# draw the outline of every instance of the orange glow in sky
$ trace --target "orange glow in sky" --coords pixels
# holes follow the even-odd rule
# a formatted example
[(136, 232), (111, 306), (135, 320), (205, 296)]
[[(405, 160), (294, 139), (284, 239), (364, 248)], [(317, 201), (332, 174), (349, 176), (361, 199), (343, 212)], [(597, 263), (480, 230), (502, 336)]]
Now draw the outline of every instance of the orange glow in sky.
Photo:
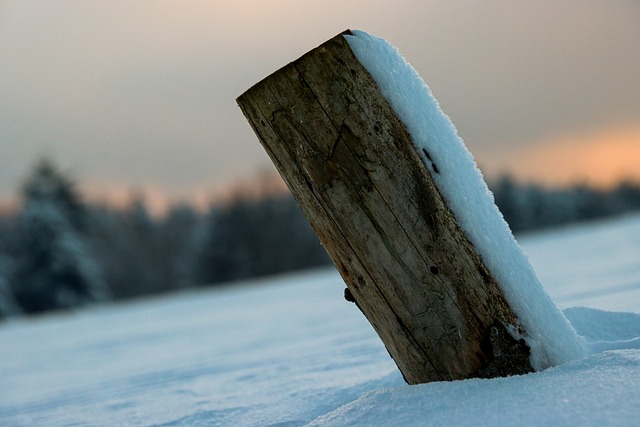
[(521, 2), (489, 1), (436, 2), (372, 0), (309, 2), (294, 0), (263, 2), (252, 0), (193, 0), (182, 2), (159, 0), (100, 2), (69, 0), (58, 2), (0, 1), (0, 207), (18, 199), (20, 186), (36, 160), (44, 155), (73, 177), (86, 197), (122, 205), (131, 200), (131, 194), (143, 194), (155, 210), (184, 200), (203, 206), (240, 180), (251, 180), (264, 169), (276, 172), (235, 102), (236, 97), (268, 75), (347, 28), (365, 30), (394, 44), (424, 79), (490, 179), (505, 171), (519, 178), (550, 184), (582, 182), (610, 185), (615, 179), (640, 179), (640, 88), (638, 84), (640, 27), (639, 2), (583, 0)]
[[(581, 183), (602, 187), (611, 187), (623, 180), (631, 180), (640, 183), (640, 125), (601, 130), (591, 133), (586, 133), (567, 135), (551, 138), (541, 143), (531, 144), (530, 148), (525, 147), (516, 151), (509, 151), (486, 159), (488, 175), (495, 175), (500, 169), (500, 164), (510, 164), (509, 168), (503, 168), (501, 172), (507, 172), (520, 180), (541, 183), (554, 186)], [(483, 159), (479, 159), (480, 165), (484, 163)]]

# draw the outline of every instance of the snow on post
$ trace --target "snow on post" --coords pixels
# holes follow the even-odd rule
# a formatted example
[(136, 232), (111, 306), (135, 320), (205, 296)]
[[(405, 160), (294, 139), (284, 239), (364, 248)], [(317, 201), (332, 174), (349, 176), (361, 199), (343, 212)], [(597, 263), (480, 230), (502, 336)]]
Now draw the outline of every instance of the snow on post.
[(546, 294), (495, 205), (492, 196), (466, 147), (418, 74), (388, 42), (359, 31), (345, 31), (261, 81), (238, 98), (238, 104), (320, 238), (347, 285), (349, 298), (353, 299), (379, 335), (408, 383), (520, 374), (566, 362), (584, 355), (582, 340)]

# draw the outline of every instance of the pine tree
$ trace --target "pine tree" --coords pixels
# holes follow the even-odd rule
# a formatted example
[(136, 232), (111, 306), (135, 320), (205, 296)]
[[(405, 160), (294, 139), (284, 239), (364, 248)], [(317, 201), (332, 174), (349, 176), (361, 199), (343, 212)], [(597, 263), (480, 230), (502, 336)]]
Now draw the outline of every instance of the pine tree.
[(13, 293), (22, 310), (28, 313), (41, 312), (54, 309), (71, 307), (102, 299), (105, 295), (105, 289), (96, 264), (91, 256), (85, 235), (87, 219), (87, 213), (71, 181), (58, 172), (53, 164), (47, 160), (42, 160), (36, 166), (23, 189), (23, 204), (18, 219), (18, 238), (16, 242)]
[(196, 234), (198, 248), (195, 264), (195, 279), (198, 284), (211, 284), (308, 268), (329, 264), (329, 259), (310, 225), (290, 194), (275, 193), (256, 198), (247, 197), (241, 194), (229, 205), (212, 209)]
[(18, 308), (12, 293), (10, 286), (10, 261), (0, 248), (0, 320), (20, 312)]

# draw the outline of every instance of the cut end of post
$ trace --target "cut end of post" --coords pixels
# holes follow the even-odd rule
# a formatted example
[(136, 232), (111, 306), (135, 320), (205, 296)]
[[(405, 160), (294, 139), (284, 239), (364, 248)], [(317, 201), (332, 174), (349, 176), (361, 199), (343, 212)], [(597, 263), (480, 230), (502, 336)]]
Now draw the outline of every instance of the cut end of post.
[[(254, 87), (268, 80), (282, 71), (286, 67), (291, 65), (291, 63), (277, 70), (259, 82), (255, 84), (239, 96), (236, 98), (236, 102), (243, 112), (244, 114), (244, 109), (243, 105), (247, 104), (243, 100), (249, 93), (253, 91)], [(333, 38), (317, 47), (313, 50), (306, 54), (311, 54), (314, 50), (318, 50), (322, 49), (331, 41), (344, 36), (349, 36), (353, 35), (352, 29), (346, 29), (340, 33), (333, 37)], [(250, 125), (252, 123), (249, 121)]]

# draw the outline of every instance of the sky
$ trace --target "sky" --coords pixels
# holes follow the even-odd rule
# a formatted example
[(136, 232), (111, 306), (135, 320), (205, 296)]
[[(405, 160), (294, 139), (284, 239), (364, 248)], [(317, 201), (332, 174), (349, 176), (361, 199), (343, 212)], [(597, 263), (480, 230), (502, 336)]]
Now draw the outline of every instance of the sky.
[(499, 0), (476, 1), (374, 0), (276, 0), (268, 1), (222, 0), (109, 0), (0, 0), (0, 202), (12, 199), (37, 159), (49, 157), (77, 182), (83, 193), (95, 199), (121, 201), (140, 191), (156, 206), (183, 200), (205, 203), (211, 196), (240, 181), (248, 181), (275, 170), (234, 100), (258, 81), (347, 28), (360, 29), (389, 40), (421, 74), (488, 178), (507, 172), (519, 178), (554, 185), (580, 181), (607, 186), (621, 179), (640, 179), (640, 4), (634, 0), (541, 0), (534, 2)]

